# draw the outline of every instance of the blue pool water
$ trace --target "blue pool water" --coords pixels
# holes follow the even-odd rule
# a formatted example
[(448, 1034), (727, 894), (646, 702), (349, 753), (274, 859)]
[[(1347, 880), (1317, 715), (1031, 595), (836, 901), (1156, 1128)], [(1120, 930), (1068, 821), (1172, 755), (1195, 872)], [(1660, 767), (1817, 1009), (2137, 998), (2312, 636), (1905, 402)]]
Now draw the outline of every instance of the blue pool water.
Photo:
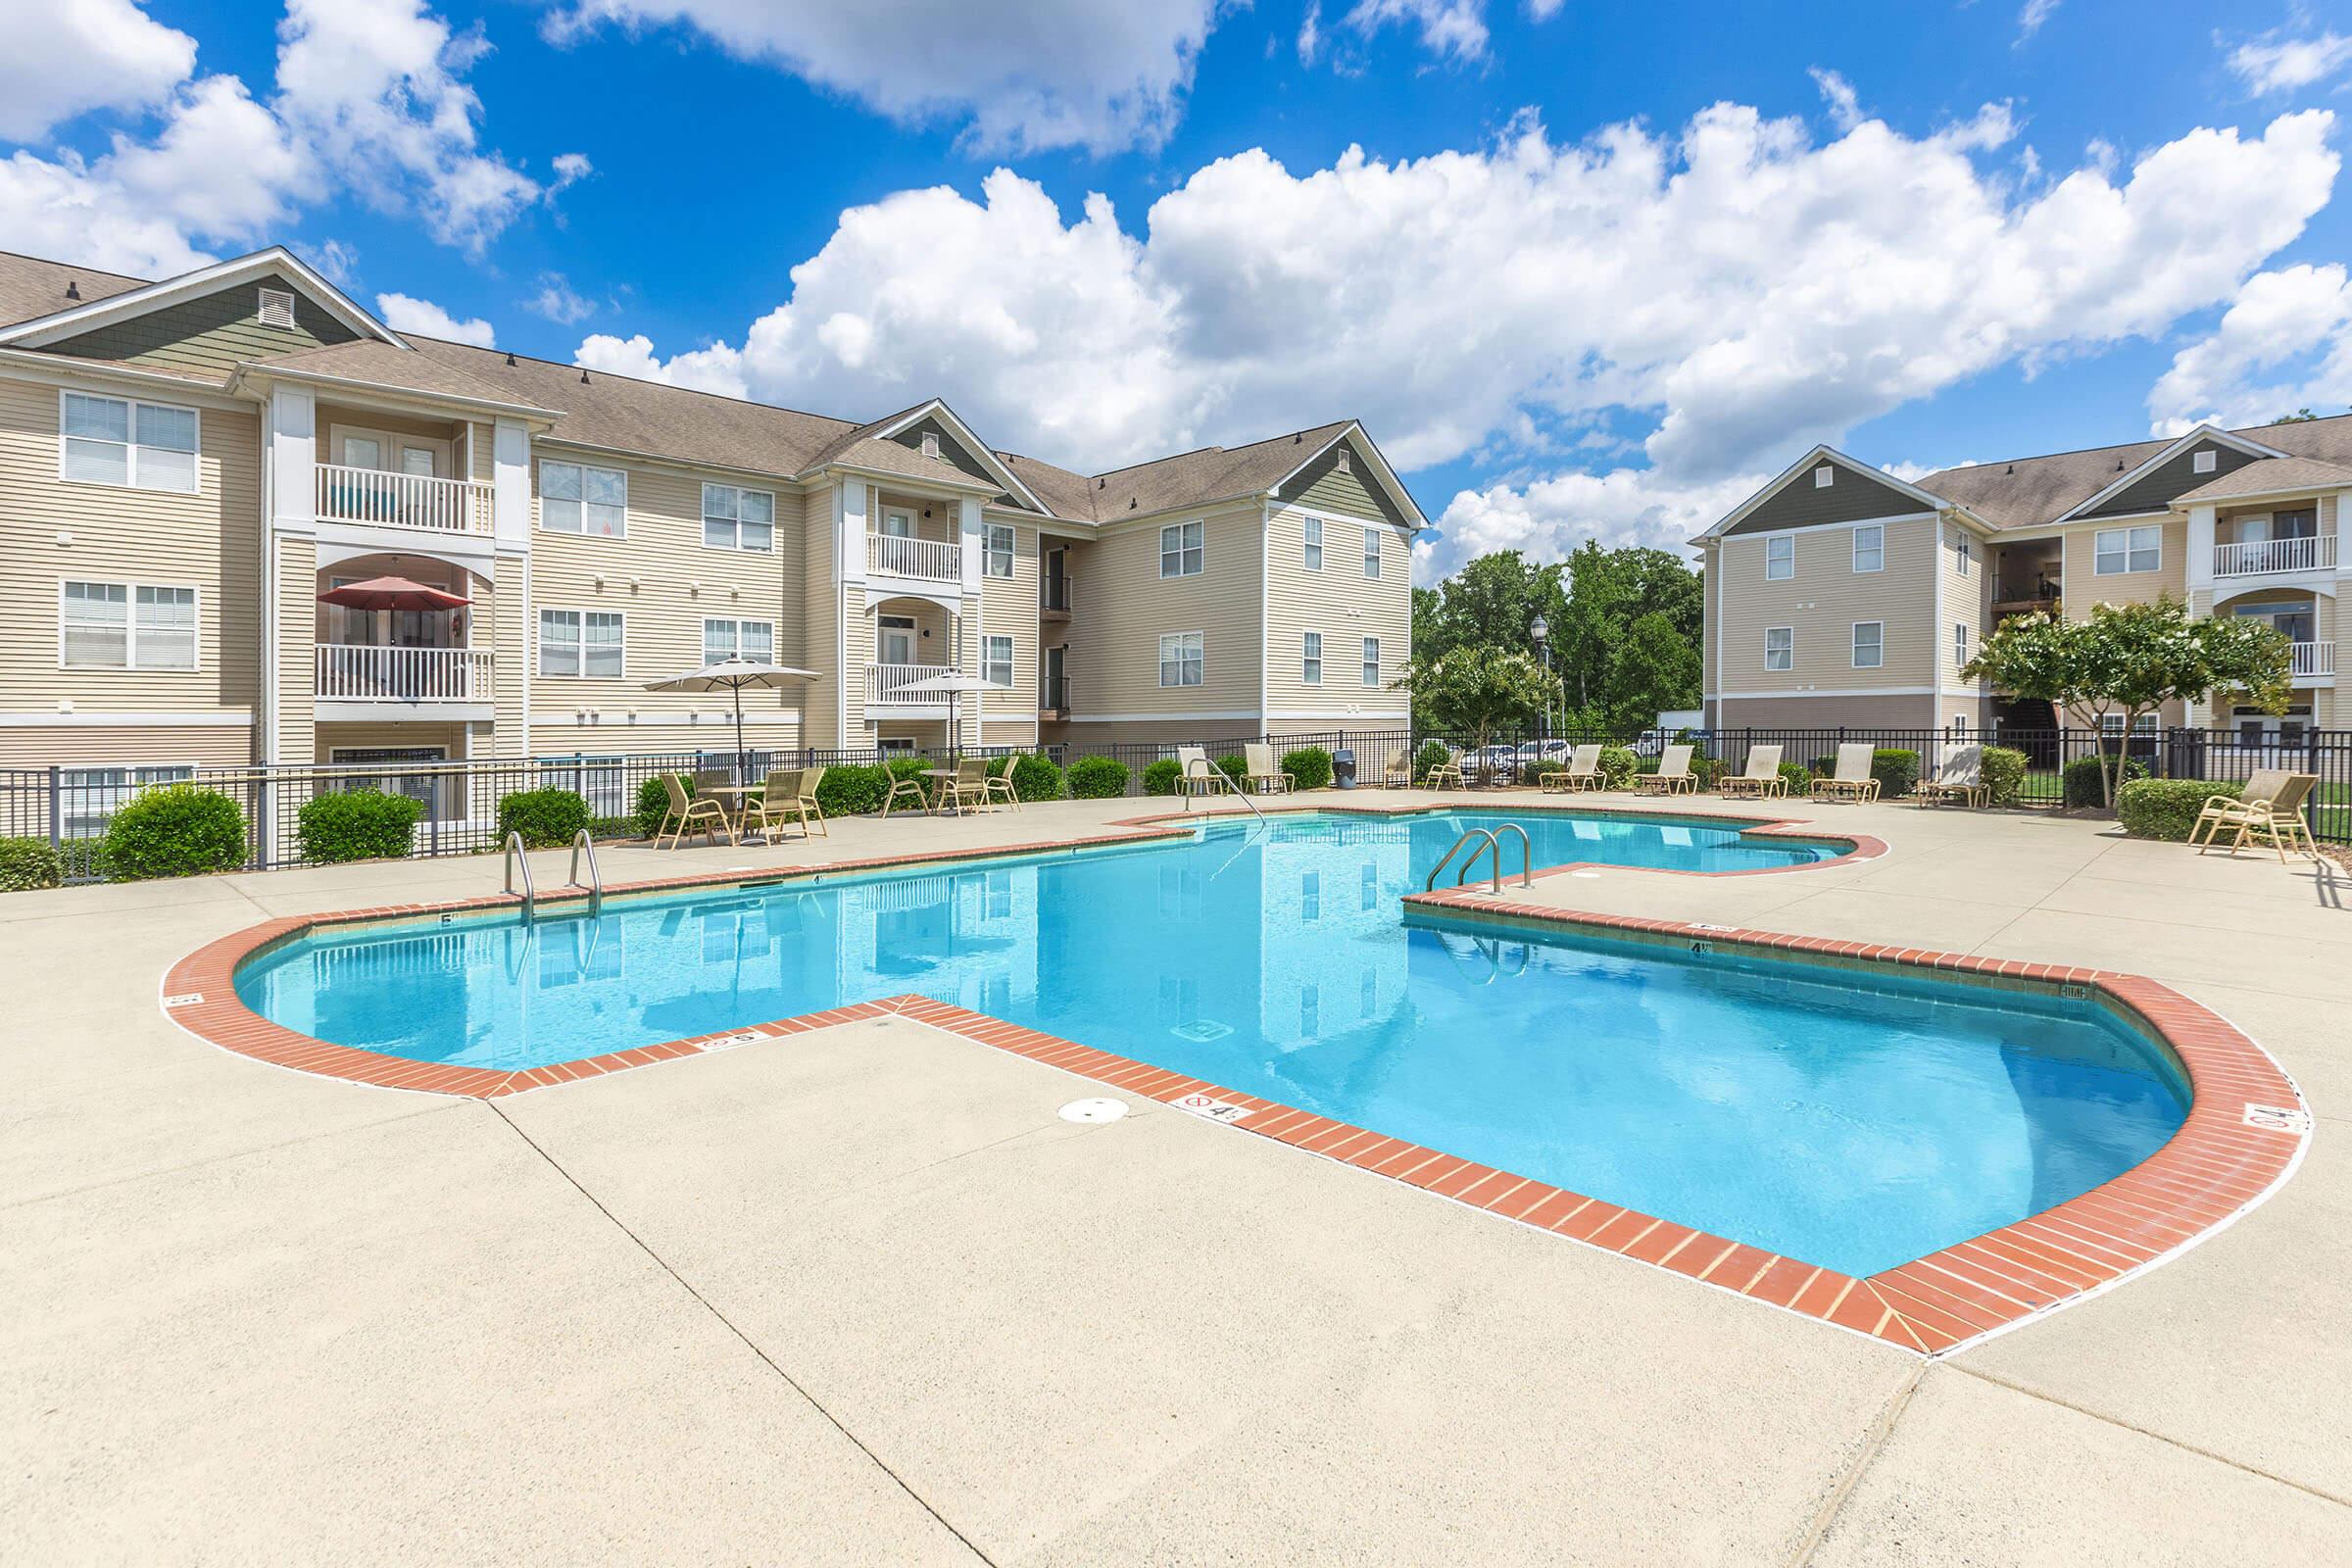
[[(1464, 827), (1497, 819), (1469, 813), (1392, 819), (1302, 817), (1210, 827), (1194, 841), (692, 896), (612, 901), (597, 918), (498, 914), (301, 939), (240, 969), (238, 993), (258, 1013), (310, 1036), (403, 1056), (494, 1068), (533, 1066), (908, 992), (922, 994), (1852, 1274), (1869, 1274), (2052, 1205), (2118, 1174), (2158, 1149), (2185, 1115), (2187, 1090), (2167, 1054), (2091, 1004), (1999, 992), (1922, 975), (1875, 975), (1592, 938), (1538, 941), (1401, 915), (1399, 905)], [(1832, 850), (1747, 847), (1723, 829), (1531, 815), (1538, 865), (1576, 860), (1712, 870), (1801, 861)]]

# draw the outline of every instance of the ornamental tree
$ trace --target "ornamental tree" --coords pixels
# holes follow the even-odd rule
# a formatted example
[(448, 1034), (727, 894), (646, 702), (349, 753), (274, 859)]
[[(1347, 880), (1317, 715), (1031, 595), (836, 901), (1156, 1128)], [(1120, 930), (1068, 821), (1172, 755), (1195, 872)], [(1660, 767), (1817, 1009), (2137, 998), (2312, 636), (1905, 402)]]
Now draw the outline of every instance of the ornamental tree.
[[(2010, 696), (2050, 701), (2059, 710), (2085, 713), (2100, 733), (2098, 750), (2103, 801), (2112, 807), (2130, 736), (2138, 720), (2170, 702), (2200, 703), (2219, 690), (2244, 694), (2242, 700), (2273, 713), (2284, 711), (2288, 699), (2292, 645), (2274, 626), (2252, 617), (2194, 617), (2180, 601), (2168, 595), (2147, 603), (2094, 606), (2087, 620), (2072, 621), (2040, 612), (2009, 617), (1984, 639), (1977, 656), (1960, 671), (1964, 679), (1984, 679)], [(2105, 740), (2110, 727), (2118, 734), (2112, 759)]]
[(1476, 748), (1484, 750), (1496, 727), (1525, 724), (1560, 698), (1561, 686), (1530, 653), (1491, 646), (1465, 645), (1426, 661), (1418, 658), (1391, 687), (1411, 692), (1416, 715), (1441, 728), (1476, 735)]

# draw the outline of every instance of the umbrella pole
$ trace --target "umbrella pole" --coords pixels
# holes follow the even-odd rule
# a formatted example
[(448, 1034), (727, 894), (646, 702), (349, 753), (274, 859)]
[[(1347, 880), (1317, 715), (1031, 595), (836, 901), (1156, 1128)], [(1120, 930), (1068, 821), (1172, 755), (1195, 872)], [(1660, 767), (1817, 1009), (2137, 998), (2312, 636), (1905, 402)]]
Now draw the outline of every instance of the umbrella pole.
[(738, 784), (749, 786), (748, 765), (748, 754), (745, 748), (743, 718), (741, 704), (742, 682), (738, 681), (731, 684), (734, 701), (734, 713), (738, 744)]

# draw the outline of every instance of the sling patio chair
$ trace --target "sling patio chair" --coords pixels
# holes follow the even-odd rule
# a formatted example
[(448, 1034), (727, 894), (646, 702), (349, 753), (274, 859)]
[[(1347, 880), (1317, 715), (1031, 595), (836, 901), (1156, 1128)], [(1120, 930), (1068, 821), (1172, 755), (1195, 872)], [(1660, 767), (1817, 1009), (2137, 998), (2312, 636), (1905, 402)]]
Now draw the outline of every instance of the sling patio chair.
[(1245, 760), (1244, 787), (1262, 787), (1265, 793), (1289, 793), (1296, 789), (1296, 775), (1278, 768), (1270, 743), (1246, 743), (1243, 749)]
[[(2272, 798), (2242, 800), (2237, 810), (2230, 813), (2224, 825), (2234, 825), (2237, 830), (2230, 848), (2231, 854), (2250, 843), (2266, 843), (2275, 849), (2283, 864), (2289, 848), (2318, 858), (2318, 846), (2302, 810), (2319, 782), (2317, 774), (2291, 772)], [(2213, 835), (2200, 848), (2200, 855), (2213, 846)]]
[(1445, 787), (1449, 782), (1454, 788), (1468, 788), (1468, 782), (1461, 755), (1448, 750), (1448, 757), (1431, 767), (1424, 781), (1432, 791)]
[(1635, 781), (1639, 794), (1671, 794), (1695, 791), (1696, 779), (1689, 767), (1695, 749), (1691, 744), (1667, 745), (1662, 752), (1658, 768), (1654, 773), (1638, 775)]
[(1542, 777), (1539, 784), (1540, 791), (1547, 793), (1568, 793), (1599, 788), (1602, 780), (1598, 767), (1599, 744), (1576, 745), (1565, 764)]
[(1875, 747), (1868, 742), (1840, 744), (1837, 752), (1834, 773), (1813, 782), (1810, 792), (1815, 799), (1867, 803), (1875, 802), (1879, 797), (1882, 784), (1871, 772)]
[(1002, 772), (988, 770), (985, 775), (984, 800), (991, 803), (1000, 803), (1016, 810), (1022, 807), (1012, 777), (1013, 768), (1017, 763), (1018, 758), (1007, 757), (1004, 760), (1004, 766)]
[(811, 770), (821, 776), (822, 769), (772, 770), (766, 777), (758, 802), (747, 805), (744, 816), (745, 831), (757, 824), (766, 842), (774, 843), (779, 829), (788, 821), (797, 821), (804, 839), (811, 834), (811, 813), (816, 827), (824, 827), (822, 812), (816, 802), (808, 775)]
[(689, 831), (698, 827), (709, 843), (715, 844), (717, 835), (723, 832), (730, 847), (738, 842), (734, 820), (715, 798), (689, 797), (684, 781), (677, 773), (662, 774), (667, 803), (665, 812), (654, 838), (654, 848), (661, 849), (663, 834), (670, 835), (670, 848), (678, 848)]
[(1382, 788), (1409, 788), (1413, 782), (1410, 751), (1406, 748), (1394, 748), (1389, 753), (1382, 771)]
[(1179, 794), (1206, 796), (1237, 789), (1232, 779), (1209, 760), (1203, 748), (1199, 746), (1182, 746), (1177, 749), (1180, 766)]
[(987, 760), (978, 758), (961, 758), (956, 760), (952, 774), (941, 780), (935, 805), (942, 810), (953, 808), (959, 814), (966, 810), (991, 808)]
[(2218, 829), (2231, 818), (2245, 813), (2253, 802), (2275, 800), (2291, 773), (2283, 768), (2260, 768), (2251, 772), (2237, 796), (2218, 794), (2208, 796), (2185, 841), (2191, 845), (2210, 844)]
[(1741, 773), (1724, 775), (1717, 783), (1718, 792), (1725, 797), (1751, 797), (1760, 799), (1787, 795), (1787, 780), (1782, 777), (1780, 769), (1784, 747), (1778, 744), (1750, 746)]
[(1947, 750), (1934, 778), (1920, 783), (1916, 796), (1917, 804), (1923, 808), (1955, 802), (1970, 808), (1990, 804), (1990, 786), (1983, 780), (1983, 747), (1975, 743)]
[[(895, 808), (926, 812), (933, 808), (933, 801), (926, 793), (922, 776), (902, 776), (891, 772), (891, 782), (879, 814), (886, 819)], [(902, 806), (902, 802), (911, 802), (911, 807)], [(887, 759), (884, 764), (887, 771)]]

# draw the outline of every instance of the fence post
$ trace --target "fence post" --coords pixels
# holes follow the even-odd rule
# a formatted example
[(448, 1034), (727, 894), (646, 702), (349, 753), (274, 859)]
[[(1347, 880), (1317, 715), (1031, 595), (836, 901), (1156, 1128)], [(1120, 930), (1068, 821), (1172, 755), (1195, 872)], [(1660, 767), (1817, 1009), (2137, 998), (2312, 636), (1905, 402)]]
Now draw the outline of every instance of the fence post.
[(48, 770), (48, 835), (52, 850), (62, 854), (62, 834), (61, 764), (51, 763)]

